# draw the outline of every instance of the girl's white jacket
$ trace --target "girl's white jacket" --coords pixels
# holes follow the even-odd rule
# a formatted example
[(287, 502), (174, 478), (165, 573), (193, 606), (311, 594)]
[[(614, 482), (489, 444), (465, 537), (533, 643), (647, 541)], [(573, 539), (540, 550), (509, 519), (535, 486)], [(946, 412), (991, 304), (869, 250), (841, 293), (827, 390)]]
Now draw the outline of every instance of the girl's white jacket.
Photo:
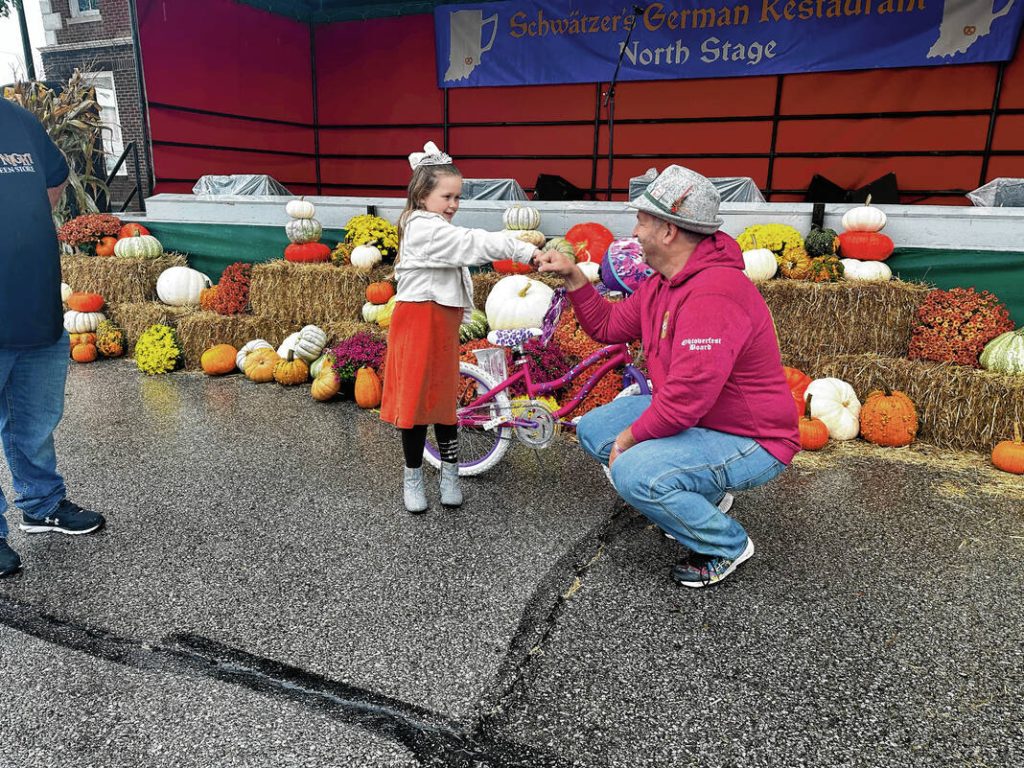
[(395, 272), (397, 281), (396, 301), (405, 302), (432, 301), (444, 306), (464, 308), (464, 322), (468, 322), (473, 304), (473, 287), (468, 267), (506, 259), (511, 259), (521, 263), (529, 263), (536, 249), (533, 245), (515, 239), (505, 234), (461, 227), (451, 224), (440, 214), (420, 210), (411, 213), (405, 223)]

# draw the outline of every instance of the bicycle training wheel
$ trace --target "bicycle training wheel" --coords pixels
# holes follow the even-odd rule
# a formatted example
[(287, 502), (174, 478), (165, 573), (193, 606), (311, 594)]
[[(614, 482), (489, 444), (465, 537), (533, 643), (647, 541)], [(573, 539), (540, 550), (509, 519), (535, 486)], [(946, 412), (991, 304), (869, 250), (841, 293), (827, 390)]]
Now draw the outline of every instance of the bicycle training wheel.
[[(514, 433), (510, 426), (483, 428), (487, 422), (499, 418), (508, 418), (511, 414), (511, 405), (506, 392), (500, 392), (482, 404), (472, 408), (468, 404), (496, 385), (490, 376), (477, 366), (461, 361), (457, 409), (459, 452), (459, 476), (471, 476), (480, 474), (490, 469), (500, 461), (508, 449)], [(441, 464), (440, 454), (432, 428), (428, 430), (428, 434), (423, 457), (432, 467), (439, 468)]]

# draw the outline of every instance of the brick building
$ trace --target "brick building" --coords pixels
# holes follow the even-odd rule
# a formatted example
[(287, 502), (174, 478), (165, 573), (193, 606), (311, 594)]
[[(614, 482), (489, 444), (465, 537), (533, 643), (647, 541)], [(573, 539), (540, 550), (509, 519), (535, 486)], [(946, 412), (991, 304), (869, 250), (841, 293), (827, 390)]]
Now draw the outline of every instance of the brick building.
[[(103, 135), (109, 171), (127, 145), (134, 141), (140, 166), (139, 173), (143, 189), (133, 198), (130, 208), (137, 209), (139, 199), (148, 195), (151, 189), (150, 154), (143, 122), (145, 118), (141, 104), (128, 0), (40, 0), (47, 43), (40, 50), (47, 81), (67, 80), (76, 67), (89, 73), (95, 84), (104, 122), (112, 127), (113, 133)], [(130, 153), (111, 185), (113, 206), (116, 210), (135, 187), (134, 156)]]

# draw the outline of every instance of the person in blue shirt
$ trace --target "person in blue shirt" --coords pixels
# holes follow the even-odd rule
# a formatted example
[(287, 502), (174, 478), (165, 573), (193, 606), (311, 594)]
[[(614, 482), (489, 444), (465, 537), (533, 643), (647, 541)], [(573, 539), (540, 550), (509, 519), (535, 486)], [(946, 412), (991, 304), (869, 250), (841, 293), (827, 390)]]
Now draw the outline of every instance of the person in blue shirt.
[[(22, 512), (21, 530), (30, 533), (57, 532), (68, 534), (89, 534), (103, 528), (104, 516), (79, 506), (67, 499), (64, 481), (56, 467), (53, 433), (63, 414), (65, 384), (69, 359), (69, 339), (63, 327), (59, 249), (51, 212), (63, 190), (68, 174), (67, 163), (38, 120), (26, 110), (0, 97), (0, 230), (6, 234), (0, 241), (0, 436), (15, 494), (14, 503)], [(9, 502), (0, 488), (0, 578), (20, 571), (21, 559), (7, 543), (8, 525), (4, 516)]]

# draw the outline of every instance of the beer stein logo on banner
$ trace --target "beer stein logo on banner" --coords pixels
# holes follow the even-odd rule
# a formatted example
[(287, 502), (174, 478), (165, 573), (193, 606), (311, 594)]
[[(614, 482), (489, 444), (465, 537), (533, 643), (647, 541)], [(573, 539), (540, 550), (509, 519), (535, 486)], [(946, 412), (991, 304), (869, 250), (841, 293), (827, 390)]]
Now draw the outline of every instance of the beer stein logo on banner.
[(966, 52), (978, 39), (990, 34), (993, 21), (1008, 14), (1016, 0), (1007, 0), (1000, 10), (994, 10), (1000, 0), (945, 0), (943, 15), (938, 38), (927, 54), (927, 58), (947, 57)]
[[(449, 65), (444, 77), (445, 81), (461, 80), (467, 78), (481, 61), (482, 54), (490, 50), (494, 43), (498, 26), (498, 17), (496, 13), (484, 19), (482, 10), (462, 10), (450, 13)], [(492, 25), (489, 41), (484, 45), (482, 38), (486, 24)]]

